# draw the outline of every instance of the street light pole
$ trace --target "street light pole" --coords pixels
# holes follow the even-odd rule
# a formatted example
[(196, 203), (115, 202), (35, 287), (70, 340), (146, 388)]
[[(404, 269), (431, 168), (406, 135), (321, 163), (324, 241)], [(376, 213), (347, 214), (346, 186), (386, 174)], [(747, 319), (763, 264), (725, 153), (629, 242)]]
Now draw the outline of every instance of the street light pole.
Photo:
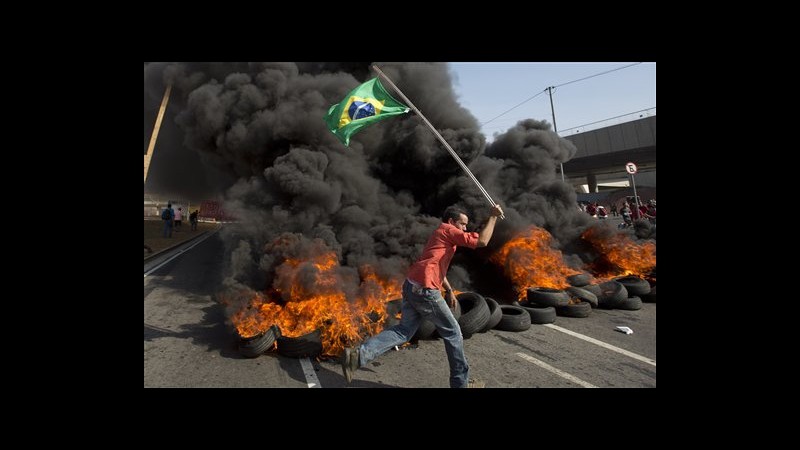
[[(549, 94), (551, 107), (551, 111), (553, 120), (553, 125), (554, 131), (557, 135), (557, 128), (555, 115), (554, 110), (552, 95), (552, 92), (553, 86), (551, 86), (547, 88)], [(565, 176), (564, 174), (563, 163), (560, 163), (560, 168), (562, 180), (562, 182), (565, 182)]]

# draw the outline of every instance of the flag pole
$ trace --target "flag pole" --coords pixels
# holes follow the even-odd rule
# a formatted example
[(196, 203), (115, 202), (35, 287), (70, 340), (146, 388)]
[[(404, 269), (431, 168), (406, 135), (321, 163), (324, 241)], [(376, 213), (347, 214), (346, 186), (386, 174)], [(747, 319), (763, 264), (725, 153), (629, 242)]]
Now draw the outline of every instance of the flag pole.
[[(376, 65), (372, 65), (372, 69), (376, 71), (379, 75), (387, 81), (392, 88), (396, 91), (415, 113), (421, 117), (425, 123), (432, 131), (437, 138), (445, 147), (467, 175), (468, 175), (481, 191), (492, 206), (498, 205), (493, 200), (489, 194), (461, 159), (442, 136), (421, 112), (383, 72)], [(499, 217), (504, 220), (504, 214)]]

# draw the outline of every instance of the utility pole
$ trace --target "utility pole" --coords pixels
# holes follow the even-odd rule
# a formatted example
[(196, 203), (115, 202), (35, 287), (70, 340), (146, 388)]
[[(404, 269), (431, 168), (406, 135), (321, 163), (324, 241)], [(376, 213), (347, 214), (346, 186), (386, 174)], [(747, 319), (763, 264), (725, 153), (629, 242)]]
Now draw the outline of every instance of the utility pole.
[[(553, 125), (554, 131), (557, 135), (557, 131), (556, 120), (554, 110), (552, 95), (552, 89), (555, 87), (551, 86), (547, 88), (549, 94), (551, 107), (551, 111), (553, 120)], [(564, 174), (563, 163), (560, 163), (560, 168), (562, 180), (562, 182), (565, 182), (565, 176)]]

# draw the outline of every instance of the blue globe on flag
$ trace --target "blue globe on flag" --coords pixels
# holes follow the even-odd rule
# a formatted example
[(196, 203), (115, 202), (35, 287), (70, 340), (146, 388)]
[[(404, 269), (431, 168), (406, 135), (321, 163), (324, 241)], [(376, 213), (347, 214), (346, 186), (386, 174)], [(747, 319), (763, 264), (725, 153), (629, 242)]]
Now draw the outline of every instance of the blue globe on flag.
[(348, 110), (348, 114), (351, 120), (356, 120), (361, 119), (375, 115), (375, 107), (370, 103), (358, 101), (353, 101)]

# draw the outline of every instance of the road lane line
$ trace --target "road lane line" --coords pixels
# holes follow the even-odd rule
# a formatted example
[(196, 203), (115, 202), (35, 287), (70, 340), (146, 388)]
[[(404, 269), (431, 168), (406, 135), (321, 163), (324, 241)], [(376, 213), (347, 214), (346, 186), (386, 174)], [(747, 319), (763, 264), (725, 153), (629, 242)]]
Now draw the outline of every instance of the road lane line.
[(640, 361), (644, 362), (653, 366), (656, 366), (656, 361), (654, 360), (620, 348), (604, 342), (575, 332), (552, 324), (545, 324), (545, 326), (570, 335), (608, 349)]
[(205, 237), (198, 239), (194, 244), (187, 248), (183, 249), (179, 251), (174, 255), (152, 269), (144, 273), (144, 279), (151, 273), (163, 266), (174, 259), (210, 237), (219, 230), (215, 230), (215, 231), (209, 234)]
[(309, 388), (321, 388), (321, 385), (315, 371), (313, 366), (308, 357), (299, 359), (302, 368)]
[(587, 388), (597, 388), (597, 386), (593, 385), (574, 376), (568, 373), (554, 367), (542, 361), (523, 353), (516, 353), (516, 355), (523, 359), (556, 374), (572, 382), (580, 385)]

